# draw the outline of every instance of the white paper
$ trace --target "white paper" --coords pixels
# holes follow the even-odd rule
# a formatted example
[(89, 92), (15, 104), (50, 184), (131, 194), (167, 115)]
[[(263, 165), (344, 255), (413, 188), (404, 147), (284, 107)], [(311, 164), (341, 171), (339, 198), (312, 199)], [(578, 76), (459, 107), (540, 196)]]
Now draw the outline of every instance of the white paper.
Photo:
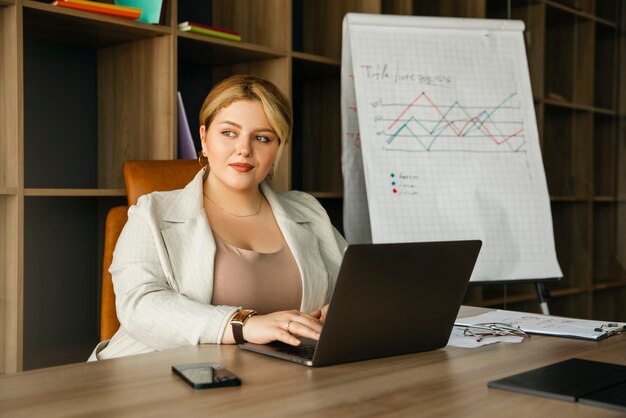
[(504, 323), (520, 327), (524, 332), (539, 334), (597, 340), (604, 337), (605, 332), (595, 331), (595, 329), (610, 324), (618, 325), (607, 330), (626, 326), (626, 323), (619, 323), (608, 321), (589, 320), (543, 315), (531, 313), (500, 310), (495, 310), (476, 316), (456, 319), (455, 325), (468, 326), (480, 323)]
[[(481, 239), (483, 247), (472, 277), (472, 281), (484, 281), (551, 278), (563, 276), (556, 258), (549, 198), (540, 149), (522, 33), (524, 23), (478, 19), (448, 19), (348, 14), (347, 19), (349, 49), (344, 46), (351, 59), (343, 56), (342, 81), (345, 198), (344, 229), (350, 243), (352, 235), (364, 237), (364, 211), (369, 214), (372, 241), (376, 243)], [(366, 194), (362, 193), (358, 157), (361, 152)], [(359, 150), (350, 149), (350, 132), (358, 133)], [(350, 103), (350, 80), (353, 80), (356, 105)], [(359, 123), (353, 122), (355, 112)]]
[(342, 81), (341, 99), (342, 123), (342, 168), (344, 183), (343, 209), (344, 229), (345, 238), (350, 244), (372, 243), (369, 213), (367, 205), (367, 198), (360, 141), (360, 133), (358, 123), (356, 99), (354, 87), (354, 76), (352, 72), (352, 62), (348, 26), (348, 22), (345, 18), (343, 22), (342, 59), (341, 73)]

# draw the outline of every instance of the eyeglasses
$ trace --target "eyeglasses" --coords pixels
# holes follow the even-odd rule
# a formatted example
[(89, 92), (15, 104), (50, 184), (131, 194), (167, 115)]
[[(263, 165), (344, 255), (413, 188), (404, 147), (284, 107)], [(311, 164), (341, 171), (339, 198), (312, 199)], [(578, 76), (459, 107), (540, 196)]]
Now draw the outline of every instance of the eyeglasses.
[(622, 330), (623, 332), (625, 328), (616, 323), (607, 323), (609, 324), (604, 324), (599, 327), (594, 329), (595, 332), (601, 332), (605, 333), (609, 335), (621, 334)]
[(464, 336), (468, 336), (477, 337), (476, 341), (479, 342), (485, 338), (507, 336), (518, 336), (530, 338), (530, 335), (523, 331), (519, 326), (503, 323), (478, 323), (466, 327), (463, 332)]

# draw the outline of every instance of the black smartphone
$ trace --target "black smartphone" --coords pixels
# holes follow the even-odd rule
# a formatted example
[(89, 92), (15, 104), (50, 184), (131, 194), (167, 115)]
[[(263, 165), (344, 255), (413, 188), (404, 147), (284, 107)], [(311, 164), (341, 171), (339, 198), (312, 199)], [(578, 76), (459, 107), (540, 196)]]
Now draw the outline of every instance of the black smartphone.
[(215, 363), (194, 363), (190, 364), (172, 365), (172, 371), (179, 376), (195, 389), (210, 388), (230, 386), (237, 386), (241, 385), (241, 380), (235, 375), (220, 365)]

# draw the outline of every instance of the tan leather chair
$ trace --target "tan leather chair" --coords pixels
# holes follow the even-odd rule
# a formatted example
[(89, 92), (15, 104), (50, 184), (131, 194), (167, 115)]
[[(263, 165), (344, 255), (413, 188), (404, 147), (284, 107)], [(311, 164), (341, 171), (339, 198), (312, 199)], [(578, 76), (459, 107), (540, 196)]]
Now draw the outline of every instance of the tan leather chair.
[[(191, 181), (200, 169), (197, 160), (130, 160), (125, 162), (123, 170), (126, 185), (128, 205), (132, 205), (137, 203), (138, 198), (143, 195), (155, 191), (167, 191), (181, 188)], [(113, 251), (123, 227), (127, 220), (128, 206), (119, 206), (111, 209), (106, 217), (105, 230), (103, 264), (101, 308), (100, 341), (110, 339), (118, 329), (120, 325), (116, 314), (115, 299), (111, 275), (108, 270), (112, 261)]]
[(178, 189), (183, 187), (193, 179), (200, 169), (199, 164), (197, 160), (129, 160), (125, 162), (123, 169), (127, 193), (128, 204), (132, 205), (136, 204), (139, 197), (154, 191), (165, 191)]
[(111, 264), (112, 260), (113, 251), (120, 234), (127, 220), (127, 216), (128, 206), (117, 206), (109, 210), (105, 223), (104, 246), (103, 265), (102, 284), (101, 307), (100, 341), (110, 339), (120, 326), (116, 313), (115, 304), (115, 296), (112, 283), (112, 277), (108, 270)]

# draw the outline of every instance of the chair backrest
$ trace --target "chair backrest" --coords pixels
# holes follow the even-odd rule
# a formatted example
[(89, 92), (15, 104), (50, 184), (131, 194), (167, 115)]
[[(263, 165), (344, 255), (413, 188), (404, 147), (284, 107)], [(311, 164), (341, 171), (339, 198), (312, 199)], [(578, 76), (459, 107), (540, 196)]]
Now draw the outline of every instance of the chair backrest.
[(136, 204), (139, 197), (145, 194), (157, 191), (167, 191), (181, 188), (191, 181), (200, 169), (200, 167), (197, 160), (129, 160), (125, 162), (123, 167), (127, 193), (128, 205)]
[[(128, 205), (135, 205), (140, 196), (155, 191), (167, 191), (181, 188), (191, 181), (200, 169), (197, 160), (129, 160), (124, 163), (124, 176), (126, 185)], [(120, 234), (127, 220), (128, 206), (119, 206), (111, 209), (107, 216), (105, 228), (102, 286), (100, 337), (101, 341), (110, 339), (120, 326), (116, 313), (114, 289), (112, 283), (112, 278), (108, 270), (112, 261), (113, 252)]]
[(109, 210), (105, 224), (104, 244), (103, 267), (101, 305), (100, 338), (101, 341), (110, 339), (120, 326), (116, 313), (115, 304), (115, 296), (112, 283), (112, 277), (108, 270), (112, 261), (113, 251), (120, 234), (127, 220), (128, 206), (117, 206)]

